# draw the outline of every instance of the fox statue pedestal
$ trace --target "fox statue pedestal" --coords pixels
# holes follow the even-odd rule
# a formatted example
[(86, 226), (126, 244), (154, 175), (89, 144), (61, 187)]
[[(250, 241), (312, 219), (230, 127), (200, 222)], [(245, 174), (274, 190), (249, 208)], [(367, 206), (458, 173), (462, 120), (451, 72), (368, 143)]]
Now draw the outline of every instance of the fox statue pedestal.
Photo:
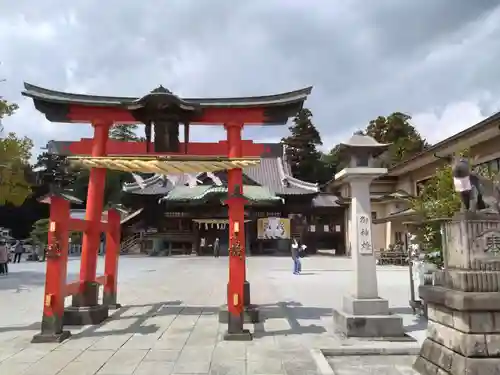
[(500, 215), (475, 213), (459, 213), (449, 222), (445, 224), (445, 271), (440, 271), (437, 275), (435, 285), (424, 285), (419, 288), (420, 297), (428, 304), (428, 331), (419, 356), (414, 365), (414, 369), (423, 375), (449, 374), (454, 375), (500, 375), (500, 257), (497, 252), (500, 248)]

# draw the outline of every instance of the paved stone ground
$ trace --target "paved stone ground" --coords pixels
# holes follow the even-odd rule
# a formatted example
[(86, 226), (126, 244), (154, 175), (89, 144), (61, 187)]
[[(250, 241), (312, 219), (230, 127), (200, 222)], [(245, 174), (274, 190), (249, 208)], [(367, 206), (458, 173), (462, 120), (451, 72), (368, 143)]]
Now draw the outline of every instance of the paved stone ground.
[[(348, 291), (351, 274), (350, 260), (346, 259), (318, 256), (303, 259), (303, 275), (297, 276), (291, 273), (292, 264), (290, 258), (268, 257), (253, 257), (248, 259), (248, 279), (251, 283), (252, 302), (262, 305), (265, 322), (249, 327), (254, 333), (254, 341), (249, 343), (221, 341), (225, 326), (218, 323), (217, 308), (224, 303), (228, 271), (228, 258), (178, 257), (166, 258), (130, 257), (121, 258), (119, 273), (119, 302), (125, 306), (114, 313), (112, 318), (100, 326), (77, 328), (71, 326), (72, 338), (62, 344), (30, 344), (31, 337), (39, 331), (42, 304), (45, 267), (43, 263), (10, 264), (9, 276), (0, 278), (0, 374), (13, 375), (58, 375), (193, 374), (295, 374), (312, 375), (333, 372), (317, 363), (318, 349), (338, 348), (342, 346), (389, 347), (401, 347), (406, 343), (373, 342), (341, 339), (333, 334), (332, 308), (339, 306), (342, 295)], [(408, 308), (409, 280), (407, 267), (380, 267), (378, 274), (380, 294), (389, 300), (395, 312), (402, 314), (408, 332), (420, 341), (424, 338), (424, 324), (412, 316)], [(68, 279), (73, 280), (77, 278), (80, 260), (72, 258), (68, 265)], [(104, 266), (100, 258), (99, 271)]]
[(412, 370), (412, 366), (415, 361), (416, 356), (400, 355), (377, 356), (367, 355), (361, 356), (348, 356), (329, 358), (329, 362), (335, 374), (336, 375), (412, 375), (416, 372)]

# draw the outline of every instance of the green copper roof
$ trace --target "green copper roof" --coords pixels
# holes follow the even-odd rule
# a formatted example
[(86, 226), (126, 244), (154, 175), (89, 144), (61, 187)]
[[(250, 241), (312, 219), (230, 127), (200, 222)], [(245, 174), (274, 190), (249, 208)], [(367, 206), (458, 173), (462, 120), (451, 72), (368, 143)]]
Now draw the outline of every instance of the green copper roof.
[[(177, 202), (182, 201), (194, 201), (201, 200), (210, 195), (219, 194), (227, 194), (228, 190), (226, 186), (222, 186), (199, 185), (194, 187), (180, 186), (174, 187), (166, 196), (161, 199), (161, 201)], [(243, 196), (250, 201), (273, 201), (277, 202), (282, 200), (281, 198), (273, 194), (268, 188), (260, 186), (244, 185), (243, 188)]]

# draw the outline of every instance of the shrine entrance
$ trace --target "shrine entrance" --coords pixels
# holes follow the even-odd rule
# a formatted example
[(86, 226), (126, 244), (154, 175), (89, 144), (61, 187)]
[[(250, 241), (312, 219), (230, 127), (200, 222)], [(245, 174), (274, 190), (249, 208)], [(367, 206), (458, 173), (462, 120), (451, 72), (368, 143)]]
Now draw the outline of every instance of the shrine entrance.
[[(51, 206), (49, 238), (50, 255), (47, 261), (45, 293), (41, 332), (33, 338), (33, 342), (62, 341), (71, 334), (63, 329), (64, 325), (99, 324), (108, 317), (109, 309), (120, 307), (117, 300), (117, 276), (120, 245), (119, 215), (114, 209), (107, 212), (107, 221), (103, 220), (103, 194), (107, 169), (131, 172), (175, 174), (228, 171), (227, 197), (224, 202), (228, 207), (229, 280), (227, 290), (227, 306), (221, 309), (219, 320), (228, 324), (225, 340), (251, 340), (253, 335), (242, 327), (245, 321), (257, 322), (259, 318), (258, 308), (250, 303), (250, 285), (246, 279), (244, 209), (246, 201), (243, 191), (242, 168), (258, 164), (268, 151), (264, 145), (242, 140), (243, 125), (283, 125), (300, 110), (311, 91), (312, 87), (276, 95), (239, 98), (182, 99), (161, 86), (142, 98), (109, 97), (64, 93), (26, 84), (22, 95), (32, 98), (35, 106), (50, 122), (89, 123), (94, 127), (94, 137), (76, 142), (60, 142), (71, 163), (90, 169), (85, 220), (77, 220), (69, 218), (69, 206), (71, 198), (63, 194), (51, 197), (48, 202)], [(76, 283), (66, 284), (66, 271), (69, 230), (81, 230), (83, 235), (80, 276)], [(227, 133), (227, 140), (216, 143), (189, 143), (189, 125), (223, 125)], [(147, 142), (122, 142), (108, 140), (109, 129), (113, 124), (145, 124)], [(98, 277), (96, 271), (99, 242), (102, 231), (107, 233), (105, 275)], [(99, 288), (104, 285), (104, 297), (101, 304), (98, 299)], [(184, 143), (179, 142), (179, 131), (181, 124), (184, 129)], [(64, 308), (66, 296), (72, 296), (72, 306)]]

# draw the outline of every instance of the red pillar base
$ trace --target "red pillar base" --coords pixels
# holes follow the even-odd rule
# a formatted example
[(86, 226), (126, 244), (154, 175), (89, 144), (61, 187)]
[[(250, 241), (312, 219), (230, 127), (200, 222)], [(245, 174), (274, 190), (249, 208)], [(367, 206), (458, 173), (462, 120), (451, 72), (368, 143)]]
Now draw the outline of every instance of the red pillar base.
[(33, 336), (31, 343), (60, 343), (70, 337), (72, 333), (63, 330), (63, 322), (55, 316), (48, 316), (44, 315), (42, 318), (41, 328), (41, 332)]
[[(250, 323), (254, 324), (260, 322), (260, 312), (258, 306), (250, 304), (250, 284), (247, 280), (244, 283), (244, 296), (243, 294), (244, 302), (244, 313), (243, 315), (244, 319), (244, 323)], [(227, 324), (229, 320), (229, 313), (227, 305), (222, 305), (219, 310), (219, 314), (218, 315), (219, 319), (219, 323)], [(228, 284), (228, 292), (229, 290), (229, 282)]]
[(122, 305), (118, 303), (117, 302), (117, 297), (115, 293), (108, 293), (104, 292), (103, 297), (103, 305), (107, 306), (108, 308), (112, 310), (116, 310), (122, 307)]
[(225, 341), (252, 341), (253, 337), (249, 330), (243, 329), (244, 317), (242, 313), (240, 316), (229, 314), (228, 317), (228, 330), (225, 332), (223, 337)]

